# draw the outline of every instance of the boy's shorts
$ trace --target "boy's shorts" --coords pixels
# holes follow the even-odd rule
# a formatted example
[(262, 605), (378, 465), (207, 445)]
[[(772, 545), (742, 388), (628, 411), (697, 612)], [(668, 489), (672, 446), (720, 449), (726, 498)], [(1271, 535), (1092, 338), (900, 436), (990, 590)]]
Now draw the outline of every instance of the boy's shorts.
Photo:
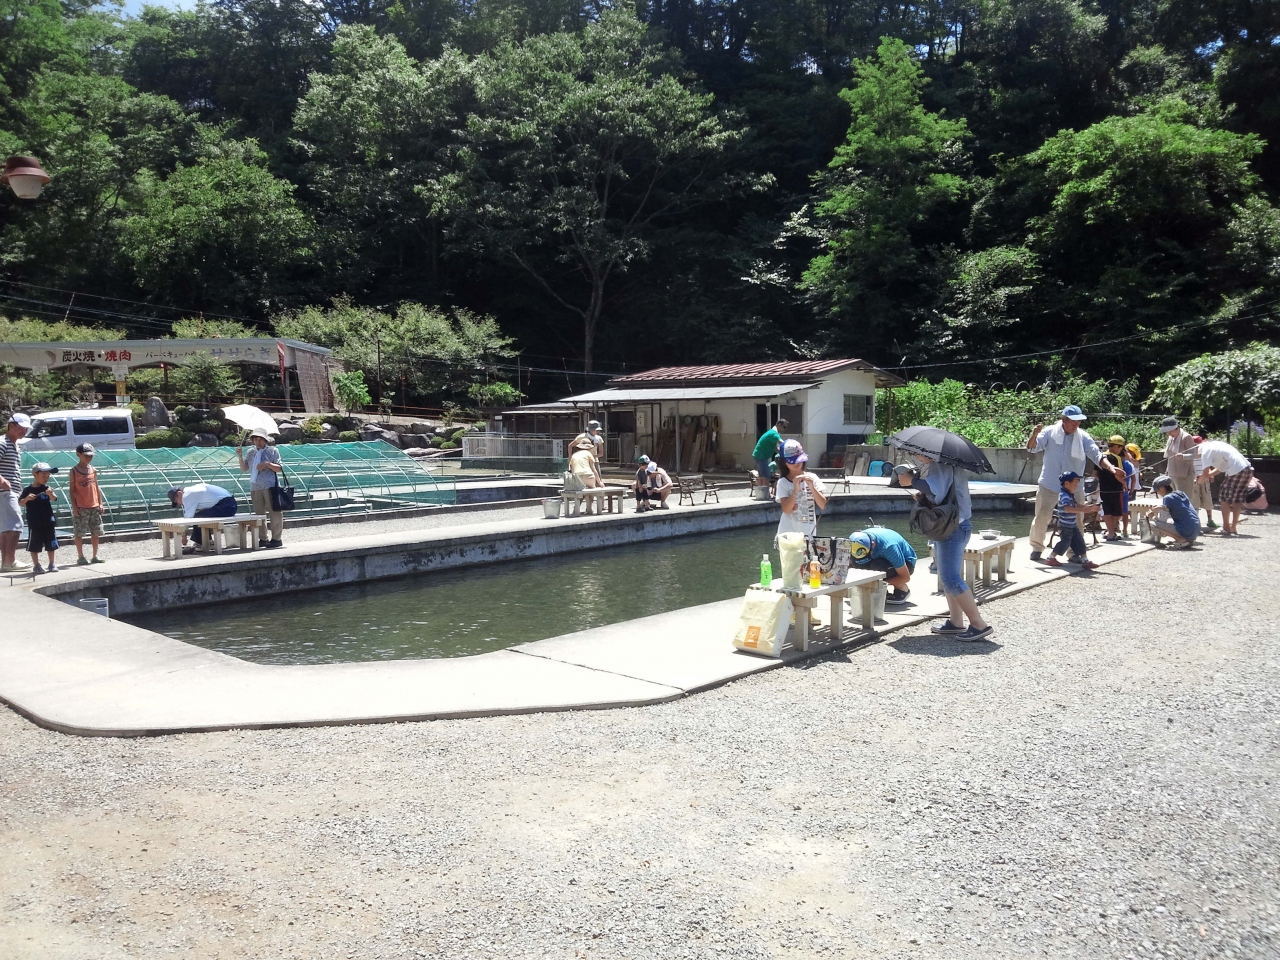
[(100, 536), (103, 534), (102, 509), (98, 508), (82, 508), (73, 516), (73, 532), (76, 537), (84, 537), (96, 534)]
[(37, 553), (58, 550), (58, 545), (55, 526), (29, 525), (28, 552)]

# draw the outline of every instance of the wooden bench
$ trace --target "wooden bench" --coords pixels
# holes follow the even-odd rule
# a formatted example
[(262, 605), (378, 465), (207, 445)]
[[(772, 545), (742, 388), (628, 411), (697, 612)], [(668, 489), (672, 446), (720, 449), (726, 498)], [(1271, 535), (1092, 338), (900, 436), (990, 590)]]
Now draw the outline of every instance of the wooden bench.
[(621, 487), (602, 487), (598, 488), (587, 488), (574, 492), (562, 492), (561, 497), (565, 516), (579, 516), (584, 501), (595, 505), (597, 514), (604, 512), (611, 513), (622, 512), (622, 500), (628, 489)]
[[(807, 651), (810, 637), (810, 610), (817, 607), (819, 598), (825, 596), (830, 597), (830, 623), (828, 641), (835, 644), (843, 638), (843, 603), (847, 596), (851, 603), (855, 591), (859, 596), (859, 620), (866, 631), (874, 630), (874, 595), (885, 574), (879, 571), (851, 571), (846, 582), (812, 588), (805, 583), (798, 589), (783, 588), (781, 579), (774, 579), (771, 589), (790, 597), (795, 611), (795, 630), (793, 646), (799, 651)], [(764, 589), (755, 583), (755, 589)]]
[[(1008, 581), (1009, 563), (1016, 537), (998, 537), (992, 540), (986, 540), (974, 534), (963, 552), (963, 577), (972, 590), (977, 588), (980, 569), (983, 587), (990, 587), (993, 562), (995, 567), (998, 581), (1003, 583)], [(936, 576), (936, 593), (943, 593), (940, 570)], [(930, 550), (933, 563), (936, 568), (936, 552), (932, 544)]]
[(715, 481), (700, 474), (694, 475), (675, 476), (673, 480), (679, 492), (677, 505), (681, 505), (687, 497), (690, 505), (694, 505), (694, 496), (700, 491), (703, 496), (703, 504), (708, 503), (710, 497), (715, 497), (715, 503), (719, 503), (718, 487)]
[(162, 543), (162, 558), (167, 559), (181, 555), (180, 544), (182, 537), (190, 527), (198, 527), (202, 534), (201, 548), (204, 553), (222, 554), (224, 550), (224, 535), (228, 529), (235, 530), (237, 544), (241, 550), (256, 550), (267, 537), (267, 515), (248, 514), (228, 517), (165, 519), (151, 521), (160, 531)]

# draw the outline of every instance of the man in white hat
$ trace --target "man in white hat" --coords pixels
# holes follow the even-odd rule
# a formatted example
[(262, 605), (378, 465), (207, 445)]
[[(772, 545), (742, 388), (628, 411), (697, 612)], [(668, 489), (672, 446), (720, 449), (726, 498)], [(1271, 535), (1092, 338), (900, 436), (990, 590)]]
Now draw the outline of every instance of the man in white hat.
[(9, 418), (4, 436), (0, 440), (0, 573), (32, 569), (30, 564), (16, 557), (18, 543), (23, 526), (18, 499), (24, 485), (21, 470), (21, 461), (18, 441), (25, 437), (32, 425), (29, 417), (20, 413), (13, 413)]
[(261, 545), (265, 547), (276, 548), (282, 546), (283, 512), (275, 509), (272, 499), (272, 488), (278, 485), (283, 468), (278, 449), (271, 444), (271, 436), (265, 429), (257, 428), (251, 434), (253, 448), (246, 454), (243, 436), (237, 451), (241, 470), (251, 474), (251, 503), (253, 514), (266, 515), (269, 519), (270, 539)]
[[(1027, 443), (1027, 450), (1034, 452), (1043, 452), (1042, 470), (1039, 478), (1035, 511), (1030, 532), (1031, 560), (1040, 561), (1043, 552), (1049, 523), (1057, 509), (1060, 490), (1059, 476), (1069, 471), (1084, 475), (1087, 460), (1110, 472), (1122, 482), (1124, 478), (1123, 470), (1103, 458), (1103, 453), (1092, 438), (1080, 426), (1087, 418), (1079, 406), (1069, 405), (1063, 409), (1058, 423), (1046, 428), (1042, 423), (1035, 427)], [(1077, 503), (1083, 495), (1083, 483), (1077, 486)]]

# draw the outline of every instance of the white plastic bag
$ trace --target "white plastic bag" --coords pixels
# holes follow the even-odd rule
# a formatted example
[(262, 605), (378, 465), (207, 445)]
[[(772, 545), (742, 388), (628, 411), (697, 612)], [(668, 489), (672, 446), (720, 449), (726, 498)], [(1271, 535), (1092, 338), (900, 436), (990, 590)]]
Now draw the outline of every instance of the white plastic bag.
[(780, 657), (787, 638), (793, 611), (791, 599), (784, 594), (762, 589), (751, 589), (745, 594), (740, 620), (733, 642), (735, 648), (772, 657)]

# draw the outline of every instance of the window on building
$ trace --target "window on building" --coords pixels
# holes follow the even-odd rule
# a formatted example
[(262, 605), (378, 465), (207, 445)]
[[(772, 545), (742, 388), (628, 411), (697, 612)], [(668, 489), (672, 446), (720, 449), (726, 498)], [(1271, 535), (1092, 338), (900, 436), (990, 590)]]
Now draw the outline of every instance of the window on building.
[(862, 395), (844, 395), (844, 424), (865, 424), (873, 422), (873, 397)]

